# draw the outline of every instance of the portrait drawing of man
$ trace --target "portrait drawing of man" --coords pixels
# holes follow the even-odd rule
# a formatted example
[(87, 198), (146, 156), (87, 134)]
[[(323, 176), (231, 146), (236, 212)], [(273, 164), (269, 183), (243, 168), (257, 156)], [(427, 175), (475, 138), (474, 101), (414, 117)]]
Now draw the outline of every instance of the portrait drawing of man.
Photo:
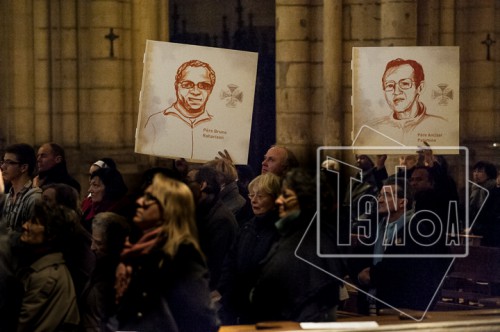
[[(135, 153), (170, 159), (184, 159), (194, 163), (202, 163), (213, 159), (219, 151), (226, 149), (232, 153), (233, 162), (240, 164), (246, 164), (248, 160), (258, 57), (258, 53), (212, 47), (147, 40), (143, 61), (143, 74), (139, 100), (139, 106), (135, 136)], [(228, 97), (237, 99), (233, 104), (228, 104)]]
[(380, 117), (369, 123), (371, 127), (397, 141), (406, 145), (408, 142), (408, 138), (413, 138), (414, 132), (422, 132), (426, 134), (439, 133), (447, 122), (446, 118), (428, 113), (426, 105), (419, 100), (425, 84), (425, 77), (423, 68), (420, 63), (414, 60), (397, 58), (388, 62), (382, 77), (382, 87), (386, 101), (391, 111), (387, 116)]
[(161, 155), (161, 146), (167, 142), (174, 143), (173, 141), (180, 137), (184, 138), (182, 142), (176, 141), (178, 154), (188, 159), (192, 159), (195, 148), (196, 139), (199, 135), (198, 127), (202, 124), (210, 121), (214, 118), (208, 111), (206, 107), (207, 103), (212, 92), (216, 81), (216, 73), (208, 63), (198, 60), (191, 60), (182, 64), (177, 71), (174, 84), (176, 99), (174, 103), (167, 108), (159, 112), (153, 114), (146, 120), (145, 129), (152, 138), (152, 152)]

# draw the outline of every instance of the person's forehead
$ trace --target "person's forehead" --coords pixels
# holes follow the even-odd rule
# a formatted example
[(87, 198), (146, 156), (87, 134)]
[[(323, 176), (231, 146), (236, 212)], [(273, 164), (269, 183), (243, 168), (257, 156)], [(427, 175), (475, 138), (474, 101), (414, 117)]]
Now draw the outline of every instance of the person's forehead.
[(8, 152), (4, 154), (4, 158), (3, 159), (5, 160), (18, 161), (18, 159), (17, 155), (13, 153), (8, 153)]
[(277, 147), (272, 147), (267, 151), (266, 156), (281, 157), (282, 159), (285, 155), (285, 151), (283, 148)]
[(394, 185), (383, 185), (382, 190), (381, 188), (381, 192), (394, 193), (396, 189), (396, 185), (392, 184)]
[(93, 226), (92, 229), (92, 236), (94, 240), (102, 240), (104, 231), (102, 227), (97, 226)]
[(49, 144), (43, 144), (38, 150), (38, 154), (53, 154), (53, 151)]
[(413, 77), (414, 72), (413, 67), (412, 67), (408, 64), (405, 64), (389, 69), (385, 77), (386, 80), (391, 80), (388, 78), (409, 78)]
[(207, 68), (203, 67), (193, 67), (189, 66), (191, 67), (186, 67), (182, 73), (182, 79), (191, 80), (189, 81), (197, 82), (207, 80), (209, 80), (209, 72)]
[(102, 184), (102, 181), (99, 176), (95, 176), (91, 179), (90, 183), (91, 181), (91, 184)]

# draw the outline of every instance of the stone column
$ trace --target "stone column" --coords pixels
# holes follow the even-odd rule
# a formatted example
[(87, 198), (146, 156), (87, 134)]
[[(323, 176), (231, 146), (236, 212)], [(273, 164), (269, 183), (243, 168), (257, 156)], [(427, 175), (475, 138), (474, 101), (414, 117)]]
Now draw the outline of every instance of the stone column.
[[(461, 106), (460, 121), (460, 130), (461, 136), (466, 138), (461, 140), (476, 154), (475, 161), (480, 160), (481, 156), (487, 160), (493, 160), (488, 155), (495, 154), (495, 159), (498, 155), (498, 150), (491, 150), (492, 140), (496, 140), (499, 136), (498, 125), (500, 118), (498, 108), (500, 96), (499, 59), (500, 41), (495, 30), (499, 28), (498, 11), (498, 1), (492, 0), (483, 0), (485, 1), (469, 2), (465, 1), (457, 2), (456, 6), (457, 34), (456, 32), (457, 43), (461, 48), (460, 57), (461, 71), (460, 102)], [(490, 32), (490, 38), (497, 41), (490, 47), (490, 60), (487, 60), (487, 54), (486, 37)]]
[(291, 148), (301, 160), (309, 159), (310, 150), (311, 124), (311, 76), (309, 31), (311, 23), (309, 19), (310, 0), (296, 0), (292, 1), (282, 0), (276, 0), (276, 120), (277, 126), (276, 131), (277, 143)]
[(169, 19), (169, 0), (132, 0), (132, 57), (131, 61), (132, 67), (132, 85), (131, 90), (132, 94), (132, 98), (131, 102), (133, 110), (131, 122), (131, 127), (134, 134), (136, 129), (139, 104), (139, 95), (141, 90), (143, 69), (143, 59), (145, 50), (146, 40), (168, 41), (169, 35), (168, 25)]
[[(94, 149), (108, 147), (121, 148), (125, 146), (131, 146), (133, 134), (130, 133), (131, 128), (126, 128), (127, 118), (132, 106), (129, 97), (131, 91), (127, 88), (130, 84), (130, 8), (130, 1), (108, 0), (109, 1), (97, 0), (87, 3), (87, 14), (88, 33), (85, 37), (85, 42), (83, 46), (88, 48), (86, 67), (81, 69), (81, 75), (85, 75), (88, 92), (88, 103), (82, 111), (80, 125), (80, 139), (81, 143)], [(112, 34), (118, 38), (110, 42), (111, 28), (113, 29)]]
[(382, 46), (412, 46), (416, 45), (417, 31), (417, 4), (416, 0), (381, 0), (381, 29), (380, 33)]
[(7, 122), (8, 133), (6, 138), (7, 144), (10, 144), (23, 142), (33, 144), (35, 136), (35, 123), (33, 114), (35, 107), (35, 84), (33, 75), (34, 67), (34, 62), (33, 55), (34, 51), (33, 34), (33, 5), (32, 1), (16, 1), (10, 3), (8, 14), (9, 29), (8, 30), (8, 42), (7, 46), (9, 47), (7, 62), (2, 62), (7, 66), (6, 71), (10, 81), (10, 88), (7, 96), (8, 104), (7, 112), (2, 111), (2, 115), (7, 117), (1, 120)]
[(77, 51), (78, 47), (77, 32), (77, 21), (76, 17), (77, 5), (75, 1), (51, 0), (35, 0), (34, 27), (35, 39), (34, 43), (35, 47), (34, 56), (36, 64), (34, 69), (36, 110), (35, 114), (36, 122), (36, 145), (51, 141), (57, 142), (67, 148), (78, 146), (78, 70)]
[(456, 45), (455, 40), (455, 23), (455, 0), (440, 0), (440, 13), (441, 17), (440, 22), (440, 46), (452, 46)]
[(344, 119), (341, 105), (342, 95), (342, 65), (343, 61), (342, 56), (342, 1), (330, 1), (326, 0), (323, 5), (323, 92), (324, 98), (323, 129), (323, 145), (327, 145), (338, 146), (342, 145), (343, 132), (342, 131)]

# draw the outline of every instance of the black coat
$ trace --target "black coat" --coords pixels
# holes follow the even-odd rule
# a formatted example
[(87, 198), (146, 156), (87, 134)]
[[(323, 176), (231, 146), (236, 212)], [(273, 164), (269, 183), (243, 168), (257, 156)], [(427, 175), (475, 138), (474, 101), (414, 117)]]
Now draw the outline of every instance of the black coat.
[[(411, 219), (411, 213), (406, 226), (398, 230), (395, 243), (385, 248), (384, 255), (408, 255), (404, 257), (384, 257), (377, 264), (373, 265), (373, 258), (354, 258), (350, 260), (350, 266), (354, 269), (350, 279), (357, 280), (357, 274), (366, 267), (370, 267), (370, 287), (360, 286), (365, 292), (371, 287), (376, 288), (376, 298), (384, 302), (377, 301), (377, 307), (382, 308), (389, 305), (398, 309), (408, 309), (425, 311), (432, 308), (437, 299), (436, 292), (451, 262), (450, 258), (423, 257), (426, 255), (447, 254), (447, 250), (443, 242), (443, 238), (433, 237), (424, 237), (420, 235), (433, 233), (429, 223), (422, 223), (418, 226), (418, 217)], [(358, 310), (363, 314), (368, 314), (368, 303), (363, 294), (358, 293)], [(354, 248), (354, 254), (374, 254), (374, 245), (361, 246)], [(374, 243), (377, 232), (376, 227), (371, 234), (372, 236), (364, 240), (364, 243)], [(416, 257), (407, 257), (412, 254)], [(375, 224), (377, 228), (381, 225)]]
[(263, 216), (257, 216), (245, 223), (241, 229), (237, 239), (231, 250), (225, 260), (223, 271), (219, 284), (218, 289), (222, 296), (221, 320), (223, 324), (244, 324), (256, 322), (253, 315), (249, 298), (250, 292), (257, 279), (260, 263), (267, 255), (271, 247), (279, 238), (279, 234), (277, 229), (275, 223), (279, 218), (277, 211), (273, 210)]
[(196, 217), (200, 247), (205, 255), (210, 275), (210, 290), (216, 289), (222, 270), (223, 264), (226, 256), (235, 241), (239, 228), (235, 218), (228, 208), (224, 205), (220, 199), (202, 202), (197, 206)]
[(167, 257), (162, 250), (158, 249), (147, 255), (140, 256), (132, 262), (132, 279), (120, 303), (117, 316), (120, 330), (189, 332), (203, 332), (218, 331), (218, 322), (215, 311), (211, 303), (210, 293), (208, 283), (208, 275), (204, 260), (198, 251), (191, 245), (181, 245), (174, 259)]
[(96, 265), (84, 289), (79, 303), (80, 315), (80, 326), (83, 331), (109, 331), (110, 325), (109, 319), (116, 313), (115, 294), (115, 276), (116, 268), (119, 262), (119, 257), (114, 257), (108, 256), (99, 257), (96, 262)]
[(66, 166), (65, 162), (63, 163), (58, 163), (52, 168), (44, 172), (40, 172), (39, 177), (41, 186), (56, 183), (61, 183), (66, 184), (76, 189), (80, 194), (81, 190), (81, 184), (69, 174)]
[[(277, 222), (281, 237), (273, 247), (263, 263), (259, 278), (251, 294), (251, 298), (256, 314), (257, 321), (270, 320), (316, 321), (326, 321), (335, 319), (335, 311), (339, 301), (339, 292), (340, 280), (344, 275), (341, 259), (321, 258), (316, 255), (317, 249), (316, 218), (311, 214), (302, 213), (298, 215), (292, 215)], [(333, 233), (323, 232), (321, 240), (321, 252), (326, 253), (337, 253)]]

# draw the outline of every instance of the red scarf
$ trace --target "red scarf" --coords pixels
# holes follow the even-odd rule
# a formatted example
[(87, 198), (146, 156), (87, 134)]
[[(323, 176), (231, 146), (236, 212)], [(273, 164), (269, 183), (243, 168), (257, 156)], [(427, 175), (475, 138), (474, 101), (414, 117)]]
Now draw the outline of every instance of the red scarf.
[(117, 304), (124, 294), (128, 287), (130, 282), (133, 269), (129, 262), (133, 259), (150, 253), (156, 245), (160, 237), (161, 227), (157, 228), (144, 234), (136, 244), (132, 244), (127, 240), (124, 248), (121, 254), (121, 258), (122, 262), (118, 264), (116, 271), (115, 287), (116, 295), (115, 300)]

